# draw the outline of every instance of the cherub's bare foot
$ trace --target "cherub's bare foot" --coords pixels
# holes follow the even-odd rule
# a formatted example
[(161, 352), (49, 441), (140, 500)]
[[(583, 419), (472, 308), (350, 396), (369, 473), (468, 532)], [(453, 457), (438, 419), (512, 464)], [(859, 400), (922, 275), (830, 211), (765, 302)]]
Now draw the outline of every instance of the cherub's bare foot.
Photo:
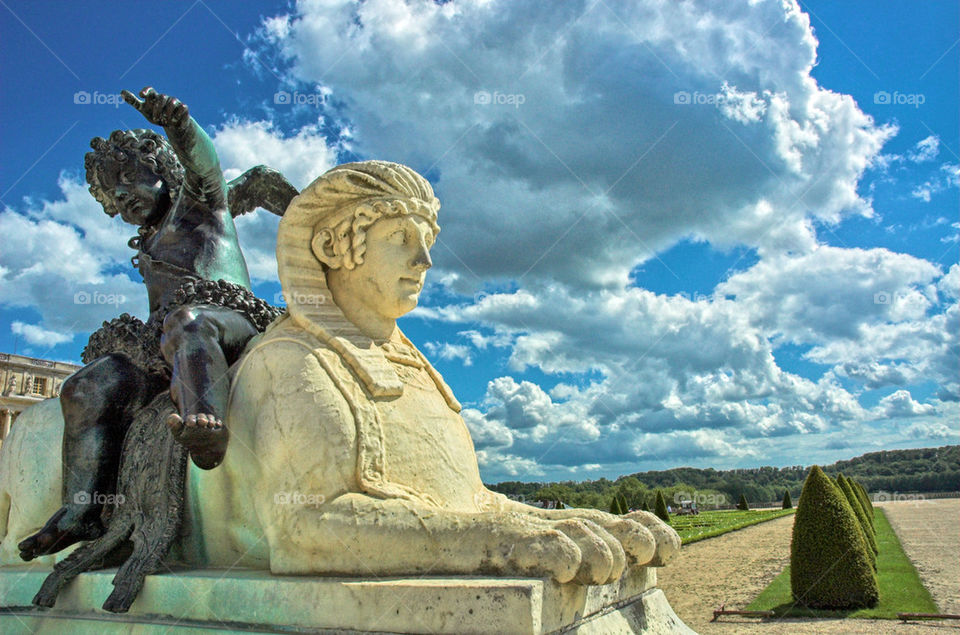
[(63, 506), (50, 518), (41, 530), (18, 543), (21, 558), (27, 562), (39, 556), (52, 554), (78, 542), (99, 537), (104, 530), (99, 518), (100, 506)]
[(167, 418), (166, 423), (170, 428), (174, 438), (188, 450), (194, 463), (202, 469), (208, 470), (217, 467), (223, 460), (229, 440), (229, 432), (221, 420), (214, 415), (205, 413), (187, 415), (184, 420), (179, 414), (173, 413)]

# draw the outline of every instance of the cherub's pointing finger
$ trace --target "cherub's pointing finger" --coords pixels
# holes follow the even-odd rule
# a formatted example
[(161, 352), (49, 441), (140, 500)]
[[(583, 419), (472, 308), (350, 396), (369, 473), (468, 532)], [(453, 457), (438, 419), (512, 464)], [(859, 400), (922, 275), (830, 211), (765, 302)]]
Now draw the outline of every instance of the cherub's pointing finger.
[(129, 91), (125, 90), (121, 90), (121, 95), (126, 102), (138, 110), (142, 108), (144, 102), (140, 101), (134, 94)]

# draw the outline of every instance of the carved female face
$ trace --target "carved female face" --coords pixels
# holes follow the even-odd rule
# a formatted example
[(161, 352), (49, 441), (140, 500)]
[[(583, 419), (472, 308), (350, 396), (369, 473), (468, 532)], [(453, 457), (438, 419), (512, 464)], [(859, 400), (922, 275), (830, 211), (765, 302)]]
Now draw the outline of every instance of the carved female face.
[(99, 175), (101, 184), (106, 195), (113, 198), (116, 208), (125, 222), (136, 225), (141, 225), (156, 220), (164, 211), (169, 202), (167, 186), (161, 177), (146, 165), (131, 157), (126, 161), (107, 160)]
[(425, 273), (433, 265), (429, 253), (435, 239), (430, 225), (426, 220), (414, 215), (384, 217), (374, 223), (366, 232), (366, 249), (363, 255), (363, 262), (350, 270), (343, 268), (327, 271), (327, 279), (331, 289), (341, 290), (366, 310), (381, 318), (395, 320), (415, 308), (424, 283)]

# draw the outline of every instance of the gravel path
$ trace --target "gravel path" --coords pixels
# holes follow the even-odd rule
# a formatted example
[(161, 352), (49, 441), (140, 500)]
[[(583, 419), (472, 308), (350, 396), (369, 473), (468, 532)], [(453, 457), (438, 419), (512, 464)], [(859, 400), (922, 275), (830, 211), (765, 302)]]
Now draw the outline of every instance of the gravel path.
[[(826, 633), (831, 634), (944, 633), (960, 633), (960, 624), (945, 622), (904, 624), (892, 620), (812, 619), (785, 619), (773, 621), (727, 616), (716, 622), (710, 622), (713, 610), (724, 603), (730, 609), (745, 608), (788, 563), (793, 516), (777, 519), (683, 547), (680, 554), (666, 567), (658, 570), (659, 584), (678, 616), (694, 630), (705, 635), (716, 633), (815, 634)], [(954, 590), (958, 579), (956, 556), (959, 551), (955, 550), (947, 560), (947, 568), (952, 566)], [(952, 535), (957, 534), (955, 513)]]
[(957, 568), (960, 555), (960, 498), (902, 502), (889, 502), (879, 504), (884, 510), (906, 553), (916, 567), (924, 584), (931, 594), (941, 612), (960, 615), (960, 573)]

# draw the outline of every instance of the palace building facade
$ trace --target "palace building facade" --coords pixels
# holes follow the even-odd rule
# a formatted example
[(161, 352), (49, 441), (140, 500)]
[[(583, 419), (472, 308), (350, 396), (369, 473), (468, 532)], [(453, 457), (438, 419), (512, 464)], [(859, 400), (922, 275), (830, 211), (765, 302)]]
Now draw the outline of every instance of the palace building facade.
[(34, 358), (14, 354), (0, 353), (0, 445), (8, 435), (19, 413), (29, 406), (45, 399), (58, 396), (64, 380), (83, 366), (75, 364)]

